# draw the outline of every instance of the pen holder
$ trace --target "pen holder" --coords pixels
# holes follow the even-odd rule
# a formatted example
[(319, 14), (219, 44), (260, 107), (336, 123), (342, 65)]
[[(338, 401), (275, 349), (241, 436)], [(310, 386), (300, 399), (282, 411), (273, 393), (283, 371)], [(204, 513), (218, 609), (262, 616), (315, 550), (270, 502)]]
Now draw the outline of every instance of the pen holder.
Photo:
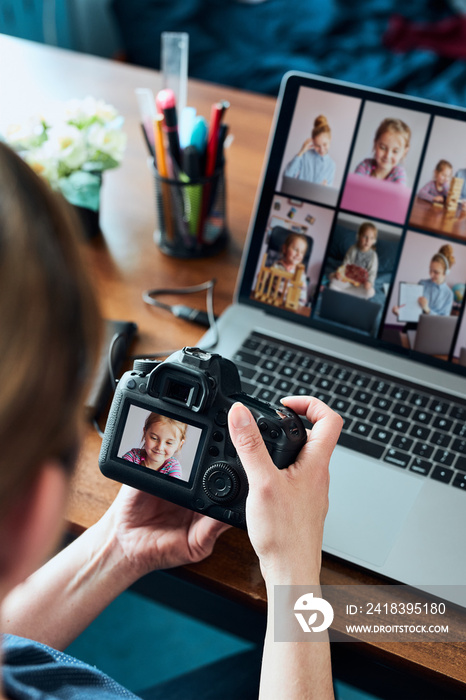
[(226, 198), (224, 168), (219, 169), (213, 176), (190, 180), (182, 172), (179, 179), (169, 179), (161, 176), (152, 164), (155, 188), (158, 228), (154, 233), (154, 239), (164, 254), (180, 258), (206, 257), (217, 253), (225, 247), (228, 237), (226, 225)]

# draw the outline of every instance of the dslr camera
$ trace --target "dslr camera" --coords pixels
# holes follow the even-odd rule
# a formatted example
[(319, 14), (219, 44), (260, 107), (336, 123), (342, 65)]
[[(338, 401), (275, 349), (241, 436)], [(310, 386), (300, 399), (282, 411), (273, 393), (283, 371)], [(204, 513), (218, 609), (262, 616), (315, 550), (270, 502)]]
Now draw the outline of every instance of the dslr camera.
[(292, 464), (306, 441), (306, 432), (302, 421), (294, 411), (282, 406), (272, 406), (242, 392), (238, 370), (231, 361), (198, 348), (186, 347), (159, 363), (148, 360), (135, 361), (133, 370), (125, 373), (118, 383), (108, 418), (99, 458), (100, 470), (108, 477), (222, 521), (246, 529), (245, 504), (248, 491), (247, 477), (229, 435), (227, 418), (230, 407), (238, 400), (248, 407), (256, 421), (272, 460), (280, 470)]

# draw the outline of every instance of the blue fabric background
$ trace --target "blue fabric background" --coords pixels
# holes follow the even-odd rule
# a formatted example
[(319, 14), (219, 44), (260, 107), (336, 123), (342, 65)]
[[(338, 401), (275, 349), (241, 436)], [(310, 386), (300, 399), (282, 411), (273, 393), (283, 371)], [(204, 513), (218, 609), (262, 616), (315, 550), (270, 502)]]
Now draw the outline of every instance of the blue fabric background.
[(440, 0), (411, 0), (401, 6), (399, 0), (319, 0), (273, 0), (251, 5), (230, 0), (123, 0), (113, 0), (113, 10), (118, 21), (129, 61), (156, 68), (160, 67), (160, 35), (162, 31), (187, 31), (190, 36), (189, 74), (193, 77), (276, 95), (282, 75), (289, 70), (298, 70), (460, 105), (464, 103), (466, 95), (466, 61), (441, 58), (431, 51), (416, 49), (403, 54), (393, 52), (383, 44), (390, 17), (396, 12), (415, 22), (437, 21), (454, 13), (449, 4)]

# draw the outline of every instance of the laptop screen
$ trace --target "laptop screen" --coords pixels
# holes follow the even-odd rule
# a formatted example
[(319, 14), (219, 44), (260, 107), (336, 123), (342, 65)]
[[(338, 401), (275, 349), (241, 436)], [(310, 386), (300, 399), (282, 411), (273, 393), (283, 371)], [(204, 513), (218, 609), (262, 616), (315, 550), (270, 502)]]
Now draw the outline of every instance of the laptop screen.
[(464, 308), (466, 273), (466, 147), (466, 110), (299, 74), (288, 74), (283, 83), (261, 191), (253, 223), (239, 291), (240, 300), (292, 321), (410, 357), (415, 361), (436, 365), (463, 374), (466, 370), (466, 316)]

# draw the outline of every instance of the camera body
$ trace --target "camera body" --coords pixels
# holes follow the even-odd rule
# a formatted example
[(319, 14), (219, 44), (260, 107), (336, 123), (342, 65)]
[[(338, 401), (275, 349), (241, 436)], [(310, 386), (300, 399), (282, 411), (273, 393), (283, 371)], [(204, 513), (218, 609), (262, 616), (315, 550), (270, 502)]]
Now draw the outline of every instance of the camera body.
[(294, 411), (282, 406), (276, 407), (243, 393), (237, 367), (229, 360), (197, 348), (186, 347), (159, 363), (147, 360), (135, 361), (133, 370), (125, 373), (118, 384), (108, 418), (99, 458), (100, 470), (108, 477), (235, 526), (246, 529), (245, 504), (248, 491), (247, 477), (228, 433), (228, 410), (238, 400), (248, 407), (257, 423), (272, 460), (280, 470), (293, 463), (306, 440), (306, 432), (302, 421)]

